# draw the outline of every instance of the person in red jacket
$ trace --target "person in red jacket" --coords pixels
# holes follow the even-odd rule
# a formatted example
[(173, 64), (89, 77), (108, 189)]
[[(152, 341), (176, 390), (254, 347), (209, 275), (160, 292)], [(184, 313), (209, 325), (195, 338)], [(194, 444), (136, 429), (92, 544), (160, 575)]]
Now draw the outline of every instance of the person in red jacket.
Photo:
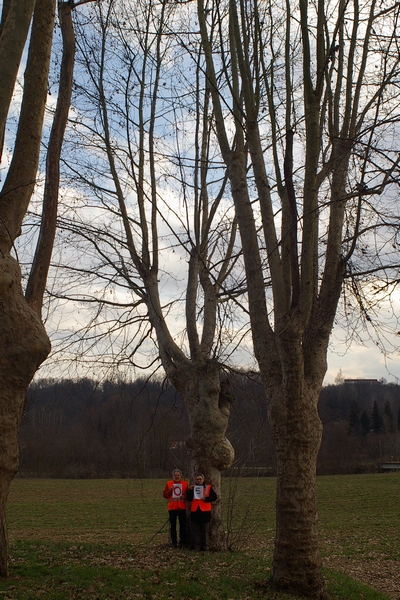
[(187, 493), (187, 499), (191, 504), (190, 514), (191, 516), (192, 541), (194, 550), (206, 551), (209, 549), (208, 542), (208, 534), (209, 524), (211, 517), (212, 502), (217, 501), (217, 495), (211, 485), (206, 485), (204, 475), (199, 473), (195, 477), (195, 485), (191, 485)]
[(183, 480), (182, 472), (178, 469), (174, 469), (172, 472), (172, 480), (167, 482), (163, 491), (163, 497), (168, 500), (168, 508), (170, 524), (170, 534), (172, 547), (178, 547), (177, 526), (177, 519), (179, 522), (179, 529), (180, 545), (183, 547), (187, 546), (186, 513), (186, 496), (188, 489), (188, 483)]

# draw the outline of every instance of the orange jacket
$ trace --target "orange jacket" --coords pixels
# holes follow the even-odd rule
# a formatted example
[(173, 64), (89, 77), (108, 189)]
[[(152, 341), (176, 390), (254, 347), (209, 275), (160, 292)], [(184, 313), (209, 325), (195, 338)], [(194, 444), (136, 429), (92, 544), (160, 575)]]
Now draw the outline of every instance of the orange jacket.
[[(168, 500), (168, 510), (186, 510), (186, 495), (188, 488), (188, 483), (182, 480), (179, 482), (175, 482), (171, 480), (167, 482), (163, 491), (163, 497)], [(174, 493), (174, 486), (182, 486), (182, 493), (183, 499), (178, 499), (173, 497)]]
[[(204, 512), (212, 510), (212, 506), (211, 502), (206, 502), (203, 500), (194, 498), (191, 504), (191, 511), (194, 512), (199, 508), (200, 508), (200, 510)], [(204, 496), (209, 498), (211, 486), (209, 485), (205, 485), (204, 488)]]

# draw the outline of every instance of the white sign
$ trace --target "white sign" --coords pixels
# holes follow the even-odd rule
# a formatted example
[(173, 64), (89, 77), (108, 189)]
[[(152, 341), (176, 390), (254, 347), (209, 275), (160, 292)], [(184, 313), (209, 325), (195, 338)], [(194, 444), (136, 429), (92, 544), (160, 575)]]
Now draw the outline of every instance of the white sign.
[(180, 483), (174, 483), (172, 487), (172, 497), (173, 499), (177, 499), (181, 498), (182, 494), (182, 484)]
[(204, 495), (204, 486), (199, 485), (195, 485), (194, 488), (194, 499), (202, 499)]

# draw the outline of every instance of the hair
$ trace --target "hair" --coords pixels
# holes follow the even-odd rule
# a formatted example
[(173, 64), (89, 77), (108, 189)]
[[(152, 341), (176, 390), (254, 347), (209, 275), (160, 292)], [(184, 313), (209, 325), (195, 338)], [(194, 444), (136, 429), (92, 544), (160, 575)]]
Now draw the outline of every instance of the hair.
[(201, 478), (205, 479), (204, 475), (201, 473), (196, 473), (195, 478), (199, 477), (203, 477)]
[(179, 472), (183, 478), (183, 475), (182, 471), (178, 468), (174, 468), (172, 471), (172, 476), (173, 476), (175, 472)]

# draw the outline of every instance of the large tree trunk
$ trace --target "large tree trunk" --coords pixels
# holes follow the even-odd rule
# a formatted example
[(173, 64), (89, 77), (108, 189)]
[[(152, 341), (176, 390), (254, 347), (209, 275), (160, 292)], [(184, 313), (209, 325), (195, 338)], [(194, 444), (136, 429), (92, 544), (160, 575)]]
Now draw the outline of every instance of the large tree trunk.
[(275, 375), (264, 366), (264, 378), (268, 402), (269, 418), (275, 443), (277, 462), (276, 531), (272, 577), (273, 582), (279, 589), (315, 599), (324, 599), (325, 590), (317, 527), (318, 519), (316, 500), (316, 463), (322, 435), (322, 426), (317, 409), (319, 397), (326, 368), (327, 337), (324, 333), (324, 326), (309, 342), (302, 331), (301, 322), (294, 318), (291, 323), (286, 325), (276, 337), (281, 366)]
[(1, 316), (0, 335), (0, 448), (0, 576), (8, 576), (8, 545), (5, 510), (10, 484), (18, 469), (18, 431), (25, 406), (26, 390), (34, 374), (41, 363), (47, 356), (50, 350), (50, 343), (43, 326), (36, 314), (29, 307), (22, 294), (20, 267), (13, 257), (0, 255), (0, 312)]
[[(15, 54), (12, 41), (16, 35), (21, 51), (24, 44), (24, 37), (28, 30), (33, 4), (35, 5), (28, 56), (24, 79), (24, 87), (17, 132), (12, 159), (0, 196), (0, 435), (0, 576), (8, 576), (8, 545), (5, 514), (5, 510), (10, 484), (18, 468), (18, 429), (23, 415), (27, 388), (37, 369), (50, 352), (50, 343), (38, 316), (31, 310), (23, 296), (19, 264), (10, 254), (15, 240), (20, 234), (22, 222), (27, 210), (36, 181), (47, 92), (48, 75), (55, 14), (55, 0), (38, 0), (34, 2), (13, 0), (8, 6), (9, 10), (2, 32), (0, 47), (0, 69), (7, 71), (11, 64), (12, 68), (6, 80), (7, 89), (1, 98), (0, 131), (6, 118), (19, 59)], [(6, 45), (8, 33), (10, 45)]]
[(273, 406), (271, 423), (274, 433), (277, 462), (276, 531), (272, 576), (274, 584), (281, 589), (315, 598), (323, 598), (324, 584), (317, 529), (318, 519), (316, 501), (316, 464), (322, 431), (322, 426), (317, 412), (318, 390), (308, 388), (303, 376), (299, 373), (296, 389), (283, 384), (281, 392), (272, 399)]
[[(187, 381), (183, 395), (186, 407), (188, 411), (190, 424), (190, 437), (187, 444), (192, 463), (191, 468), (193, 476), (197, 471), (203, 473), (207, 482), (212, 485), (219, 498), (221, 494), (221, 473), (232, 465), (234, 457), (234, 452), (232, 446), (226, 436), (232, 398), (225, 383), (220, 381), (221, 374), (219, 364), (209, 362), (201, 369), (193, 369)], [(222, 516), (221, 505), (218, 501), (213, 505), (210, 527), (210, 549), (216, 551), (223, 551), (227, 549), (227, 545)]]

